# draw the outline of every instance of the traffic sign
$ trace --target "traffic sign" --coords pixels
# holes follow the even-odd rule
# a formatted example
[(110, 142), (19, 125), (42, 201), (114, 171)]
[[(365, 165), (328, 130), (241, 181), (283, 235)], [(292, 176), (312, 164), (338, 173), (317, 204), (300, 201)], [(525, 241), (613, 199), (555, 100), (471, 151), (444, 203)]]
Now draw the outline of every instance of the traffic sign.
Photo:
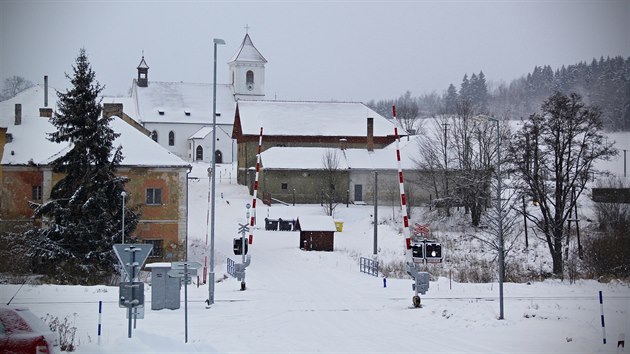
[(185, 274), (184, 269), (172, 269), (167, 272), (168, 276), (176, 278), (180, 278), (182, 277), (189, 276), (188, 277), (197, 275), (197, 269), (195, 268), (191, 268), (187, 269), (187, 274)]
[(151, 244), (114, 244), (113, 247), (115, 253), (119, 261), (129, 278), (131, 278), (131, 274), (138, 275), (134, 268), (138, 269), (142, 267), (146, 261), (153, 247)]
[(119, 307), (127, 307), (127, 308), (140, 306), (144, 305), (144, 282), (120, 282), (119, 289)]
[(176, 269), (182, 269), (182, 270), (187, 266), (188, 270), (201, 268), (203, 266), (198, 262), (172, 262), (171, 265), (171, 269), (175, 270)]
[(249, 228), (247, 224), (240, 224), (239, 222), (239, 226), (238, 233), (239, 233), (243, 234), (249, 231)]

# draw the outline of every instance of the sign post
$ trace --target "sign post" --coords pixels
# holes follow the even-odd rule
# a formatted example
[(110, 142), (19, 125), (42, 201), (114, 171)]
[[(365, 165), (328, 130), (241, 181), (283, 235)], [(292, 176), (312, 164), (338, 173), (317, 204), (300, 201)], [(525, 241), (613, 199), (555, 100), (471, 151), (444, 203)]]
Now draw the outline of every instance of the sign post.
[(189, 262), (173, 262), (171, 265), (171, 270), (167, 272), (168, 276), (173, 277), (183, 278), (184, 285), (185, 299), (185, 343), (189, 342), (188, 341), (188, 323), (187, 300), (187, 285), (191, 282), (192, 276), (197, 276), (197, 270), (201, 268), (201, 264), (197, 262)]
[(130, 282), (121, 282), (119, 293), (119, 305), (128, 308), (128, 338), (132, 338), (132, 319), (137, 312), (137, 307), (144, 306), (144, 291), (143, 283), (136, 280), (140, 268), (144, 265), (153, 247), (151, 244), (114, 244), (113, 249), (121, 264), (125, 273), (126, 273)]

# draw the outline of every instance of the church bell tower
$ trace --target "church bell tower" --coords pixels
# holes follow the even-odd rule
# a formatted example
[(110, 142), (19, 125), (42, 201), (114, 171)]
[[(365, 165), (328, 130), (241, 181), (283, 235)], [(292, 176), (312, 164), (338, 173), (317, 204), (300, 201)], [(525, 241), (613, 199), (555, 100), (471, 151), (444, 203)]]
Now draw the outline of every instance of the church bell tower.
[(228, 63), (229, 69), (229, 78), (234, 90), (235, 99), (264, 99), (265, 95), (264, 87), (265, 79), (265, 65), (267, 61), (258, 50), (254, 46), (248, 33), (246, 33), (242, 43), (238, 50)]

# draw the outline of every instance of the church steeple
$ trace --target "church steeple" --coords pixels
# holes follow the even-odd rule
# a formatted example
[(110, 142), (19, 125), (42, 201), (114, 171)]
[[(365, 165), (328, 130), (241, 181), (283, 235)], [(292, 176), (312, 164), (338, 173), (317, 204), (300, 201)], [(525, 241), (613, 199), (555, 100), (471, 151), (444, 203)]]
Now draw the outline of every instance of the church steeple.
[(148, 71), (149, 67), (146, 62), (143, 55), (140, 63), (137, 68), (138, 74), (137, 83), (138, 87), (147, 87), (148, 85)]
[(229, 72), (231, 83), (233, 87), (236, 98), (254, 98), (259, 99), (264, 98), (265, 65), (267, 61), (255, 47), (248, 33), (246, 33), (241, 45), (237, 51), (228, 63), (229, 67)]

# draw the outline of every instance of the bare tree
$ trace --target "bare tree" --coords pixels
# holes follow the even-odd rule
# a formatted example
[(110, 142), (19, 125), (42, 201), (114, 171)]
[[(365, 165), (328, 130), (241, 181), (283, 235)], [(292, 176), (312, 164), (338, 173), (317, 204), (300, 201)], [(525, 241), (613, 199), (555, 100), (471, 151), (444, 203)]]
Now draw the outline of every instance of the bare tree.
[(563, 241), (566, 236), (565, 224), (571, 217), (571, 213), (576, 201), (585, 189), (589, 175), (594, 171), (593, 162), (600, 159), (607, 159), (617, 154), (612, 143), (605, 142), (601, 133), (602, 125), (601, 112), (596, 108), (585, 106), (578, 94), (573, 93), (568, 96), (560, 93), (555, 93), (542, 104), (542, 114), (533, 114), (523, 122), (523, 126), (510, 140), (509, 157), (514, 166), (516, 175), (523, 183), (522, 193), (532, 198), (537, 206), (535, 211), (527, 210), (523, 211), (528, 220), (532, 221), (537, 229), (541, 232), (548, 246), (553, 262), (553, 273), (557, 276), (563, 277)]
[(27, 80), (23, 77), (14, 75), (14, 76), (5, 79), (3, 85), (2, 92), (0, 95), (0, 101), (6, 100), (15, 96), (19, 93), (35, 85), (31, 81)]
[(321, 181), (322, 201), (327, 215), (332, 216), (336, 207), (340, 202), (340, 194), (337, 189), (341, 178), (340, 163), (340, 158), (336, 150), (332, 149), (327, 149), (322, 157), (323, 173), (323, 177)]

